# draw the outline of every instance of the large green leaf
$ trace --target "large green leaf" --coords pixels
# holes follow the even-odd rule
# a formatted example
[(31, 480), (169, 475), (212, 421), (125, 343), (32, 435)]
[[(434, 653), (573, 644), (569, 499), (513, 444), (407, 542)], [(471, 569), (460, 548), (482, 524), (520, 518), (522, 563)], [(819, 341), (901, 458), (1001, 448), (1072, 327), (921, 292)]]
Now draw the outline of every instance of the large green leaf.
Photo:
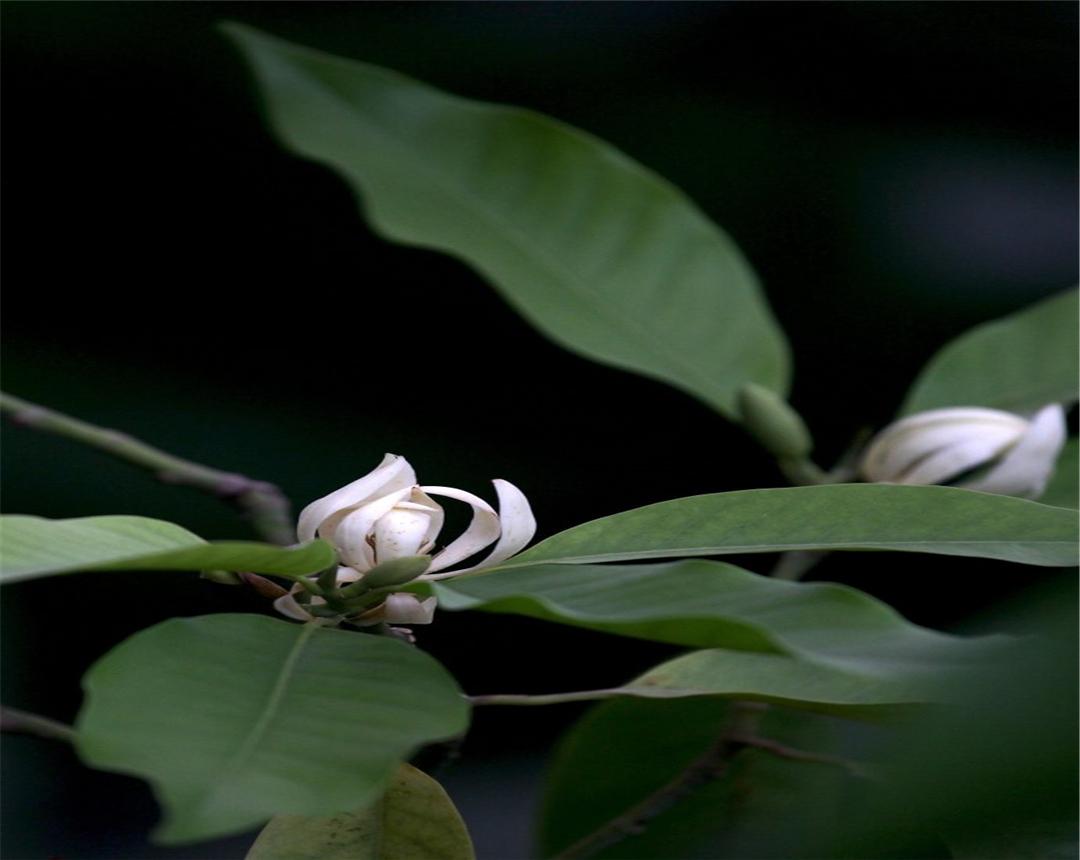
[(401, 765), (382, 798), (358, 811), (326, 817), (276, 815), (261, 832), (245, 860), (473, 860), (472, 844), (465, 826), (452, 802), (438, 782), (410, 765)]
[[(567, 856), (631, 860), (671, 860), (675, 858), (819, 858), (820, 834), (837, 825), (851, 804), (844, 791), (868, 789), (839, 767), (781, 759), (755, 749), (732, 750), (726, 761), (719, 760), (706, 777), (679, 788), (678, 775), (699, 760), (722, 736), (730, 721), (730, 710), (717, 700), (682, 700), (675, 702), (617, 701), (592, 709), (560, 742), (547, 776), (538, 831), (542, 857)], [(765, 716), (760, 733), (808, 752), (833, 753), (832, 727), (819, 717), (771, 712)], [(586, 849), (590, 835), (623, 820), (619, 841), (605, 848), (603, 839)], [(635, 826), (643, 808), (651, 812), (644, 826)]]
[(858, 484), (751, 490), (698, 496), (662, 502), (588, 522), (555, 535), (500, 566), (501, 570), (541, 563), (573, 563), (796, 550), (889, 550), (979, 557), (1048, 566), (1069, 566), (1077, 563), (1077, 519), (1074, 513), (1020, 499), (953, 488)]
[(662, 564), (636, 565), (544, 565), (501, 573), (429, 584), (443, 608), (451, 610), (476, 609), (520, 614), (582, 627), (687, 646), (785, 654), (820, 665), (834, 667), (882, 681), (915, 678), (930, 679), (945, 668), (972, 664), (997, 651), (998, 637), (970, 639), (946, 635), (910, 624), (886, 605), (850, 587), (821, 583), (792, 583), (760, 576), (725, 563), (696, 560)]
[(1080, 485), (1080, 446), (1076, 437), (1067, 441), (1058, 459), (1054, 474), (1044, 492), (1038, 501), (1043, 504), (1075, 509), (1080, 507)]
[(94, 664), (83, 679), (87, 699), (77, 721), (77, 749), (90, 766), (138, 775), (151, 781), (165, 809), (165, 819), (155, 835), (162, 842), (179, 843), (243, 831), (279, 813), (315, 816), (351, 811), (377, 800), (401, 762), (422, 744), (460, 734), (467, 726), (468, 706), (452, 678), (429, 656), (397, 640), (247, 615), (226, 614), (171, 620), (132, 636)]
[(208, 542), (173, 523), (137, 516), (102, 516), (61, 520), (50, 520), (33, 516), (9, 515), (0, 517), (0, 582), (5, 583), (55, 574), (91, 570), (193, 570), (222, 569), (296, 577), (322, 570), (335, 562), (336, 556), (331, 546), (321, 540), (290, 548), (252, 542)]
[(391, 71), (303, 48), (236, 24), (227, 27), (252, 64), (277, 135), (296, 153), (334, 167), (363, 197), (370, 222), (389, 239), (442, 250), (465, 260), (493, 283), (516, 309), (556, 342), (585, 356), (671, 383), (735, 418), (737, 389), (752, 381), (784, 394), (788, 376), (787, 346), (761, 296), (755, 275), (731, 240), (674, 187), (598, 139), (535, 113), (450, 96)]
[(1076, 400), (1080, 377), (1078, 370), (1078, 292), (1074, 289), (1054, 296), (1008, 317), (978, 326), (948, 344), (933, 357), (916, 380), (901, 410), (902, 414), (949, 406), (981, 406), (1017, 412), (1031, 411), (1050, 402), (1071, 402)]

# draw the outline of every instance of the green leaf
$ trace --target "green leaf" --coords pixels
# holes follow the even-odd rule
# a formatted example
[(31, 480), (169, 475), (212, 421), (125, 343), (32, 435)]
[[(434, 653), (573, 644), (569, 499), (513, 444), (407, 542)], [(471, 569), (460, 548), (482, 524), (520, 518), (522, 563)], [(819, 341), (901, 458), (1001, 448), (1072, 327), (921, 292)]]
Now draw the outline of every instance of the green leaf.
[(49, 575), (90, 570), (190, 570), (221, 569), (278, 575), (293, 578), (316, 572), (333, 564), (336, 558), (333, 548), (321, 540), (289, 548), (253, 542), (208, 542), (173, 523), (137, 516), (103, 516), (61, 520), (50, 520), (33, 516), (10, 515), (0, 517), (0, 584)]
[(792, 583), (760, 576), (724, 563), (696, 560), (662, 564), (640, 565), (544, 565), (503, 573), (429, 584), (444, 610), (476, 609), (525, 615), (580, 627), (700, 648), (716, 648), (790, 655), (821, 666), (832, 667), (884, 681), (917, 678), (925, 682), (947, 667), (968, 665), (996, 652), (1000, 637), (969, 639), (946, 635), (910, 624), (886, 605), (865, 594), (845, 586), (821, 583)]
[(886, 550), (980, 557), (1046, 566), (1069, 566), (1077, 564), (1077, 521), (1074, 513), (1020, 499), (953, 488), (858, 484), (751, 490), (696, 496), (657, 503), (579, 525), (547, 539), (498, 567), (500, 571), (540, 563), (577, 563), (796, 550)]
[(1074, 509), (1080, 507), (1078, 482), (1080, 484), (1080, 449), (1077, 438), (1073, 437), (1067, 441), (1058, 459), (1054, 474), (1043, 494), (1038, 501), (1043, 504)]
[[(730, 708), (715, 700), (683, 700), (664, 703), (629, 700), (607, 703), (590, 711), (559, 743), (546, 779), (538, 831), (542, 856), (553, 857), (615, 821), (627, 822), (618, 842), (595, 852), (567, 855), (630, 860), (671, 860), (675, 858), (819, 858), (819, 834), (837, 822), (848, 804), (844, 792), (867, 790), (839, 767), (780, 759), (755, 749), (734, 750), (714, 767), (709, 777), (679, 788), (678, 776), (708, 753), (729, 726)], [(830, 726), (817, 717), (769, 712), (759, 732), (805, 751), (830, 753)], [(652, 813), (644, 827), (633, 826), (644, 808)]]
[(389, 70), (336, 57), (278, 40), (245, 26), (230, 24), (226, 29), (251, 62), (277, 135), (293, 152), (335, 168), (363, 198), (371, 224), (389, 239), (444, 251), (468, 262), (494, 285), (517, 311), (559, 344), (592, 359), (667, 382), (736, 418), (736, 392), (742, 384), (753, 381), (784, 395), (788, 380), (788, 348), (762, 297), (753, 271), (730, 239), (673, 186), (598, 139), (536, 113), (453, 97)]
[(165, 820), (154, 835), (162, 842), (174, 844), (241, 832), (279, 813), (314, 816), (354, 810), (378, 799), (401, 762), (423, 744), (461, 734), (468, 722), (468, 706), (452, 678), (430, 656), (394, 639), (280, 621), (260, 616), (225, 614), (167, 621), (132, 636), (94, 664), (83, 679), (87, 698), (77, 721), (77, 750), (87, 765), (148, 778), (165, 809)]
[(613, 692), (643, 698), (674, 698), (692, 696), (718, 696), (739, 700), (760, 701), (848, 717), (873, 716), (881, 708), (940, 701), (946, 691), (933, 684), (921, 684), (901, 676), (900, 672), (890, 673), (883, 663), (876, 675), (852, 671), (829, 665), (822, 665), (780, 654), (744, 652), (721, 649), (707, 649), (692, 652), (659, 665)]
[(261, 832), (244, 860), (473, 860), (474, 854), (466, 827), (452, 802), (438, 782), (410, 765), (401, 765), (380, 801), (358, 811), (327, 817), (275, 816)]
[(1080, 377), (1078, 369), (1078, 292), (1074, 289), (1056, 295), (1008, 317), (978, 326), (948, 344), (933, 357), (916, 380), (901, 410), (902, 414), (953, 406), (981, 406), (1016, 412), (1030, 411), (1052, 402), (1071, 402), (1076, 400)]

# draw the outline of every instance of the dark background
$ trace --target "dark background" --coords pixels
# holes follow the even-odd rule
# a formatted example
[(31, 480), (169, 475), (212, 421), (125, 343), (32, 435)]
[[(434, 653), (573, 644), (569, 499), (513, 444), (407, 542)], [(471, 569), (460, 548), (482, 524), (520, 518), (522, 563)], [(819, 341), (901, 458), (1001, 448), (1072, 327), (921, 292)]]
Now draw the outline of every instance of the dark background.
[[(861, 425), (887, 422), (914, 373), (939, 345), (970, 326), (1016, 309), (1077, 280), (1075, 3), (606, 3), (602, 4), (30, 3), (3, 3), (5, 388), (13, 393), (135, 434), (181, 455), (280, 483), (299, 506), (371, 469), (385, 450), (407, 455), (423, 480), (492, 495), (487, 480), (507, 476), (530, 495), (544, 536), (581, 521), (674, 496), (781, 483), (767, 458), (708, 408), (661, 385), (567, 355), (531, 330), (468, 267), (437, 254), (389, 245), (370, 234), (348, 189), (331, 172), (284, 154), (264, 129), (246, 71), (213, 24), (232, 17), (298, 42), (392, 67), (464, 96), (531, 106), (599, 135), (678, 184), (735, 238), (759, 272), (796, 355), (794, 403), (814, 429), (824, 462), (836, 456)], [(4, 594), (3, 702), (67, 720), (79, 707), (78, 678), (95, 657), (134, 631), (172, 615), (261, 609), (252, 596), (179, 574), (99, 574), (12, 586)], [(175, 850), (143, 842), (156, 813), (148, 790), (132, 779), (80, 770), (68, 752), (29, 738), (4, 738), (4, 858), (242, 857), (248, 839)], [(419, 640), (452, 669), (468, 692), (540, 692), (615, 685), (674, 651), (663, 647), (506, 617), (444, 614)], [(12, 428), (4, 431), (5, 511), (60, 517), (125, 512), (175, 520), (208, 538), (248, 536), (247, 526), (210, 498), (157, 485), (145, 475), (67, 442)], [(461, 761), (443, 774), (488, 860), (509, 860), (526, 850), (528, 817), (544, 752), (580, 708), (481, 711)], [(864, 587), (922, 624), (950, 628), (1047, 576), (1031, 568), (918, 556), (854, 555), (833, 558), (815, 576)], [(489, 369), (482, 386), (470, 382), (477, 366)]]

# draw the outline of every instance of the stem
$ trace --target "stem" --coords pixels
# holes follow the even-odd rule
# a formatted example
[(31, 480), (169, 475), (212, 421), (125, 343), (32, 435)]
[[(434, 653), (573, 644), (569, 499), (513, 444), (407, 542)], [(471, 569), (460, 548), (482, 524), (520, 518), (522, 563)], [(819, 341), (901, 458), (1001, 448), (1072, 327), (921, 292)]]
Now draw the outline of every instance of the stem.
[(768, 575), (773, 578), (786, 581), (798, 581), (826, 557), (831, 553), (827, 550), (793, 550), (781, 554)]
[[(826, 473), (810, 460), (795, 461), (791, 460), (779, 460), (778, 465), (792, 483), (800, 485), (817, 485), (843, 483), (854, 479), (858, 471), (858, 461), (872, 433), (869, 428), (862, 428), (856, 434), (851, 443), (832, 468)], [(768, 575), (773, 578), (788, 581), (798, 581), (829, 555), (829, 551), (795, 550), (782, 553)]]
[(799, 459), (785, 458), (779, 458), (776, 463), (784, 475), (792, 484), (802, 486), (813, 486), (830, 482), (828, 474), (808, 458)]
[(45, 717), (5, 706), (0, 706), (0, 731), (35, 735), (43, 738), (71, 743), (75, 741), (76, 733), (73, 728), (61, 722)]
[(475, 706), (490, 705), (529, 706), (541, 706), (586, 701), (600, 700), (624, 696), (631, 696), (635, 694), (616, 687), (596, 690), (549, 694), (534, 695), (522, 694), (494, 694), (466, 696), (470, 703)]
[(0, 412), (8, 414), (15, 423), (40, 431), (56, 434), (98, 449), (120, 459), (149, 470), (160, 480), (166, 483), (187, 486), (212, 494), (234, 505), (249, 519), (256, 530), (268, 541), (282, 545), (295, 544), (295, 536), (289, 502), (280, 489), (271, 483), (254, 480), (239, 474), (222, 471), (174, 456), (119, 431), (97, 426), (9, 395), (0, 393)]

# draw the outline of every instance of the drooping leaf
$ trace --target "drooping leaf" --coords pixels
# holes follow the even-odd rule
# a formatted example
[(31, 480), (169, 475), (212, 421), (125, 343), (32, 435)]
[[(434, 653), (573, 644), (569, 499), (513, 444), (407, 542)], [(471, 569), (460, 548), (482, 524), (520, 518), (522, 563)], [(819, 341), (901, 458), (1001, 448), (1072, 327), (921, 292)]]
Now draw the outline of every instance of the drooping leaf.
[(889, 550), (979, 557), (1048, 566), (1070, 566), (1077, 563), (1078, 521), (1074, 513), (1025, 500), (947, 487), (858, 484), (750, 490), (697, 496), (662, 502), (591, 521), (550, 537), (500, 566), (500, 571), (540, 563), (585, 563), (655, 558), (786, 551), (798, 549), (843, 550)]
[[(670, 860), (674, 858), (820, 858), (820, 835), (840, 822), (849, 807), (847, 792), (867, 790), (867, 784), (834, 765), (785, 760), (756, 749), (735, 749), (715, 761), (698, 779), (680, 785), (679, 777), (713, 751), (731, 722), (730, 708), (714, 700), (683, 700), (664, 702), (629, 700), (607, 703), (590, 711), (561, 740), (546, 778), (538, 831), (541, 856), (584, 856), (615, 860)], [(832, 726), (815, 716), (769, 712), (757, 733), (806, 752), (833, 753)], [(589, 841), (594, 833), (613, 830), (619, 835), (605, 847), (604, 840)], [(573, 854), (588, 844), (599, 850)]]
[(77, 722), (77, 748), (84, 761), (93, 767), (133, 774), (150, 780), (164, 808), (165, 820), (154, 836), (164, 843), (181, 843), (243, 831), (279, 813), (314, 816), (354, 810), (378, 799), (401, 762), (421, 745), (461, 733), (467, 724), (468, 706), (452, 678), (431, 657), (397, 640), (248, 615), (226, 614), (168, 621), (132, 636), (94, 664), (83, 679), (87, 698)]
[(487, 278), (518, 311), (556, 342), (589, 358), (668, 382), (734, 418), (736, 391), (748, 381), (785, 394), (788, 377), (788, 348), (762, 297), (753, 272), (731, 240), (674, 187), (598, 139), (536, 113), (450, 96), (392, 71), (313, 51), (232, 23), (227, 29), (252, 65), (276, 133), (292, 151), (335, 168), (363, 198), (368, 219), (383, 235), (396, 241), (438, 249), (465, 260)]
[(246, 856), (246, 860), (474, 860), (472, 845), (464, 823), (449, 797), (437, 781), (409, 765), (401, 765), (381, 799), (357, 811), (325, 817), (277, 815), (267, 824)]
[(943, 669), (980, 662), (997, 649), (1000, 637), (963, 638), (935, 632), (909, 623), (888, 606), (850, 587), (823, 583), (792, 583), (761, 576), (721, 562), (693, 560), (672, 563), (641, 565), (545, 565), (430, 584), (442, 608), (450, 610), (479, 609), (517, 614), (608, 632), (688, 646), (791, 655), (805, 661), (866, 676), (876, 682), (917, 678), (929, 682)]
[(1080, 379), (1078, 368), (1078, 292), (1074, 289), (1056, 295), (1007, 317), (976, 327), (945, 346), (928, 363), (914, 383), (901, 410), (902, 414), (953, 406), (981, 406), (1015, 412), (1031, 411), (1052, 402), (1072, 402), (1076, 400)]
[(1038, 501), (1043, 504), (1074, 509), (1080, 507), (1078, 482), (1080, 484), (1080, 446), (1076, 437), (1067, 441), (1058, 459), (1054, 473), (1045, 491)]
[(316, 572), (333, 564), (336, 558), (333, 548), (321, 540), (289, 548), (254, 542), (208, 542), (173, 523), (137, 516), (101, 516), (61, 520), (50, 520), (33, 516), (9, 515), (0, 517), (0, 582), (5, 583), (56, 574), (90, 570), (193, 570), (220, 569), (296, 577)]

